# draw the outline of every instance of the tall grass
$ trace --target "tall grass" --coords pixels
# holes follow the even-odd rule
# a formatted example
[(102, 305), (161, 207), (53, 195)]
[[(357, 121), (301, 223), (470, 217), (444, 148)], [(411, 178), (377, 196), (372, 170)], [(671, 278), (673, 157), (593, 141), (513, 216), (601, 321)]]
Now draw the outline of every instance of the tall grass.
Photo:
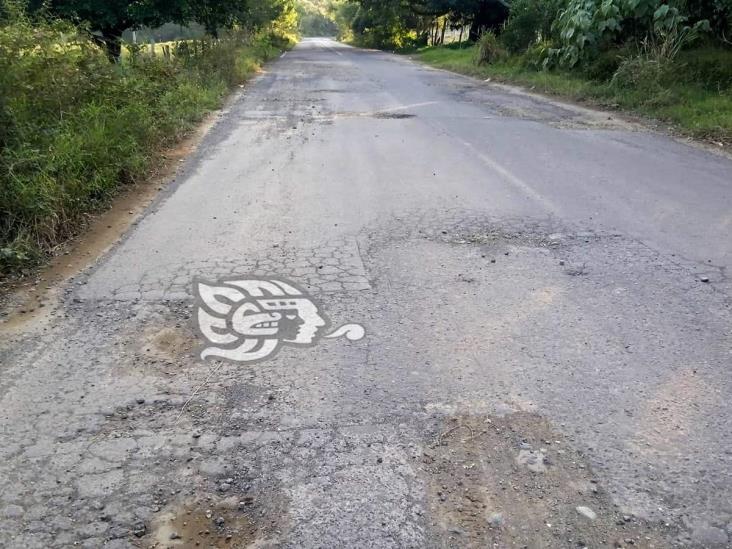
[(423, 62), (452, 71), (482, 78), (490, 77), (494, 79), (526, 85), (538, 91), (615, 108), (620, 108), (667, 122), (683, 133), (699, 138), (725, 143), (732, 147), (732, 50), (709, 46), (682, 51), (676, 58), (661, 64), (654, 59), (644, 59), (631, 52), (619, 50), (607, 52), (593, 64), (584, 69), (564, 70), (543, 70), (541, 60), (531, 48), (524, 54), (501, 57), (490, 63), (476, 64), (477, 46), (463, 49), (433, 47), (420, 50), (418, 56)]
[(169, 58), (139, 54), (128, 56), (122, 64), (112, 64), (83, 31), (60, 21), (37, 22), (17, 17), (12, 22), (0, 23), (0, 274), (6, 274), (37, 262), (77, 230), (85, 216), (107, 203), (120, 187), (144, 177), (156, 154), (194, 126), (206, 112), (218, 107), (229, 88), (247, 79), (262, 62), (276, 54), (283, 45), (270, 35), (230, 35), (227, 39), (179, 45)]

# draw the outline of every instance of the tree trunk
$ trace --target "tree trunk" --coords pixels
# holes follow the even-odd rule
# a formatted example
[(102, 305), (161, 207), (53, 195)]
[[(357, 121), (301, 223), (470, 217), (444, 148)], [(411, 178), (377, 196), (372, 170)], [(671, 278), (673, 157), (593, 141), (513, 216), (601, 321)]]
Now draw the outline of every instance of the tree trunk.
[(117, 63), (120, 61), (122, 48), (121, 39), (124, 28), (107, 28), (101, 30), (101, 37), (98, 35), (93, 35), (94, 41), (105, 50), (105, 52), (110, 62)]
[(443, 22), (442, 31), (441, 29), (440, 44), (443, 45), (444, 45), (444, 40), (447, 24), (447, 20), (446, 18)]
[(462, 24), (460, 28), (459, 39), (459, 48), (463, 47), (462, 46), (462, 42), (464, 27)]
[(482, 30), (480, 22), (475, 18), (471, 24), (468, 35), (468, 40), (471, 42), (477, 42), (480, 37)]

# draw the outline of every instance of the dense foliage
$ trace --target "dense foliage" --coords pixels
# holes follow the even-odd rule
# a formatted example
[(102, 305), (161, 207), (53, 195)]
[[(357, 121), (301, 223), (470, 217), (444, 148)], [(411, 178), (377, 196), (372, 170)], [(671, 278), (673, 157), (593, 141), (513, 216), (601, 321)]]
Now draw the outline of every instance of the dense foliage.
[(337, 3), (339, 15), (337, 20), (341, 26), (341, 35), (352, 37), (355, 42), (371, 46), (395, 49), (432, 43), (439, 43), (444, 39), (445, 31), (448, 27), (453, 28), (468, 27), (467, 35), (475, 41), (483, 31), (499, 29), (508, 16), (507, 0), (341, 0)]
[(510, 8), (510, 15), (508, 20), (501, 31), (501, 41), (509, 51), (516, 53), (524, 51), (533, 44), (551, 38), (553, 24), (559, 13), (565, 6), (565, 0), (512, 0)]
[(614, 108), (620, 107), (665, 120), (686, 133), (721, 143), (732, 143), (732, 0), (351, 0), (334, 0), (341, 38), (358, 44), (389, 49), (417, 50), (422, 59), (438, 66), (485, 78), (505, 79), (581, 100), (590, 100)]
[(219, 1), (197, 0), (140, 0), (133, 2), (126, 0), (30, 0), (28, 8), (32, 11), (42, 11), (74, 23), (84, 23), (90, 28), (96, 37), (106, 45), (108, 51), (113, 58), (119, 58), (122, 34), (126, 29), (144, 27), (155, 27), (171, 22), (182, 24), (193, 22), (200, 23), (211, 36), (216, 37), (221, 30), (239, 27), (250, 29), (259, 29), (273, 21), (288, 17), (290, 13), (294, 14), (294, 6), (291, 0), (233, 0)]
[(338, 28), (331, 13), (331, 3), (327, 0), (299, 0), (297, 4), (298, 18), (298, 29), (301, 35), (306, 36), (335, 36), (338, 32)]
[(0, 273), (23, 267), (38, 259), (75, 232), (88, 213), (106, 204), (119, 187), (145, 176), (157, 151), (172, 143), (195, 124), (205, 112), (217, 107), (229, 88), (251, 76), (262, 61), (276, 54), (285, 44), (284, 30), (293, 31), (283, 9), (279, 17), (265, 24), (219, 33), (219, 37), (180, 42), (151, 55), (150, 48), (128, 45), (120, 63), (110, 63), (105, 52), (85, 29), (62, 19), (31, 16), (16, 6), (5, 5), (0, 27)]
[(377, 47), (392, 48), (444, 43), (445, 29), (468, 28), (467, 37), (475, 43), (484, 32), (493, 32), (498, 38), (503, 48), (513, 53), (521, 53), (541, 44), (547, 63), (571, 66), (590, 63), (602, 55), (604, 51), (632, 43), (638, 49), (643, 47), (665, 58), (673, 58), (683, 49), (703, 39), (729, 46), (732, 27), (732, 0), (340, 0), (337, 4), (342, 34), (359, 43)]

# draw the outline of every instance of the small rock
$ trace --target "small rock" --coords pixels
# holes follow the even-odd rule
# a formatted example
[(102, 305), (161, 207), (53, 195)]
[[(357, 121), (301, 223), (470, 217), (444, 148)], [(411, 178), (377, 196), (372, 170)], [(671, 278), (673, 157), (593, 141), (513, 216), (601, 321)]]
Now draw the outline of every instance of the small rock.
[(703, 277), (700, 277), (701, 282), (708, 283), (710, 281), (709, 277), (705, 276), (701, 276)]
[(195, 432), (192, 434), (192, 438), (197, 439), (201, 437), (201, 433), (199, 432)]
[(531, 450), (521, 449), (515, 461), (520, 465), (524, 465), (531, 471), (535, 473), (545, 473), (547, 470), (547, 458), (545, 454), (541, 452), (536, 452)]
[(219, 485), (219, 491), (224, 492), (228, 491), (231, 487), (230, 483), (224, 482)]
[(140, 405), (145, 403), (145, 399), (143, 398), (140, 398), (136, 399), (137, 404), (139, 404)]
[(490, 527), (495, 528), (500, 528), (504, 523), (503, 513), (493, 513), (489, 516), (488, 521)]
[(576, 506), (576, 511), (580, 514), (586, 517), (591, 520), (593, 520), (597, 518), (597, 516), (595, 512), (590, 508), (585, 506), (578, 506), (577, 508)]
[(564, 260), (560, 260), (559, 263), (560, 266), (564, 266), (565, 265), (565, 261)]
[(182, 537), (176, 532), (174, 531), (170, 533), (169, 539), (174, 540), (179, 539)]
[(378, 457), (376, 461), (377, 461), (377, 463), (381, 464), (383, 462), (383, 458), (382, 457)]
[(215, 519), (215, 521), (216, 525), (221, 526), (223, 526), (225, 522), (224, 518), (220, 516)]

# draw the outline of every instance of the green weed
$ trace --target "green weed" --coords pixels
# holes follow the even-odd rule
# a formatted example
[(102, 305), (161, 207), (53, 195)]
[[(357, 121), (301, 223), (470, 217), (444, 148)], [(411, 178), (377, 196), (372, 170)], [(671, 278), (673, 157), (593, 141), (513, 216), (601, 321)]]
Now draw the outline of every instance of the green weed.
[(463, 49), (453, 49), (438, 47), (424, 48), (417, 53), (417, 58), (430, 65), (483, 79), (490, 78), (532, 87), (535, 91), (603, 106), (618, 107), (631, 112), (661, 120), (672, 125), (681, 132), (691, 136), (732, 144), (732, 51), (719, 49), (706, 49), (682, 51), (677, 58), (664, 65), (633, 57), (619, 58), (621, 54), (629, 55), (628, 51), (607, 53), (607, 67), (594, 67), (594, 74), (577, 70), (537, 70), (536, 63), (529, 64), (518, 54), (490, 64), (475, 64), (476, 52), (474, 47)]
[(75, 233), (85, 216), (107, 204), (120, 188), (145, 176), (154, 160), (155, 152), (175, 141), (198, 122), (204, 114), (220, 105), (228, 90), (254, 74), (262, 63), (279, 52), (282, 44), (266, 34), (247, 39), (234, 35), (221, 40), (197, 41), (195, 45), (181, 46), (171, 58), (146, 55), (141, 51), (127, 57), (123, 65), (110, 64), (103, 52), (75, 27), (61, 22), (34, 23), (21, 19), (0, 26), (0, 275), (13, 272), (38, 262), (62, 241)]

